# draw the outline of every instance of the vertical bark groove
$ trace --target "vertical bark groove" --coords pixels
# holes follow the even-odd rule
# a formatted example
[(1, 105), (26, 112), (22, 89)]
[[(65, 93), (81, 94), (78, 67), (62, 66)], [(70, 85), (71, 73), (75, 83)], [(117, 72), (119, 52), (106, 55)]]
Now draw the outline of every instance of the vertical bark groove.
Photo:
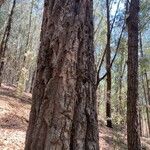
[(45, 0), (41, 39), (41, 43), (39, 52), (35, 86), (33, 90), (33, 102), (31, 110), (29, 124), (27, 133), (25, 150), (95, 150), (99, 150), (98, 129), (98, 125), (96, 107), (96, 94), (95, 79), (94, 60), (93, 37), (93, 30), (92, 1), (86, 0), (52, 0), (54, 1)]

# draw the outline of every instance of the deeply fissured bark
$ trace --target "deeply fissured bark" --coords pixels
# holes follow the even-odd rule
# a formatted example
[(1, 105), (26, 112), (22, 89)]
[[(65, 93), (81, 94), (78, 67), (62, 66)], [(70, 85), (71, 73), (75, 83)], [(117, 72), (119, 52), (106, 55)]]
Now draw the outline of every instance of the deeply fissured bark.
[(29, 125), (27, 133), (25, 150), (99, 150), (98, 129), (98, 125), (96, 107), (96, 97), (95, 74), (94, 65), (93, 30), (92, 0), (45, 0), (41, 39), (40, 49), (38, 59), (36, 78), (33, 93), (33, 102), (30, 115)]

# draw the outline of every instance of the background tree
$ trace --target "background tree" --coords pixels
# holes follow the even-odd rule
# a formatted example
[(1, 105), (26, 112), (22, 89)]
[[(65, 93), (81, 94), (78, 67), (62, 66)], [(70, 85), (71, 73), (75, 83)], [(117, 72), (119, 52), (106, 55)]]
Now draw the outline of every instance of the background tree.
[(107, 89), (106, 104), (106, 110), (107, 122), (107, 126), (111, 128), (112, 128), (111, 113), (111, 70), (110, 66), (111, 60), (111, 48), (110, 46), (111, 42), (110, 44), (111, 40), (110, 42), (111, 38), (110, 19), (110, 1), (108, 0), (106, 0), (107, 17), (107, 37), (106, 52), (106, 62), (107, 78)]
[[(3, 83), (15, 86), (17, 86), (17, 95), (21, 95), (25, 90), (27, 91), (31, 91), (32, 80), (35, 73), (36, 63), (36, 58), (38, 50), (39, 44), (39, 40), (40, 28), (42, 16), (42, 2), (33, 0), (32, 1), (28, 0), (30, 1), (22, 1), (24, 2), (18, 1), (16, 2), (16, 6), (14, 10), (13, 21), (12, 19), (11, 28), (11, 33), (9, 37), (9, 39), (7, 43), (7, 48), (5, 54), (5, 58), (4, 69), (2, 73)], [(1, 14), (1, 19), (2, 23), (0, 24), (1, 26), (0, 35), (1, 39), (2, 39), (4, 31), (6, 27), (7, 21), (9, 17), (8, 11), (12, 5), (12, 1), (6, 1), (2, 7), (0, 12), (2, 15)], [(28, 60), (24, 61), (25, 56), (26, 56), (29, 55)], [(33, 13), (30, 12), (32, 11)]]
[(139, 0), (131, 0), (129, 11), (129, 17), (127, 18), (128, 32), (128, 81), (127, 100), (127, 133), (128, 149), (131, 150), (140, 150), (141, 148), (139, 131), (138, 112), (137, 105), (138, 107), (138, 35), (139, 11)]
[(8, 41), (9, 39), (11, 29), (12, 19), (14, 13), (14, 9), (16, 4), (16, 0), (14, 0), (13, 3), (11, 11), (8, 19), (8, 24), (7, 22), (6, 28), (4, 32), (4, 33), (0, 46), (0, 85), (1, 87), (2, 79), (2, 73), (4, 66), (5, 55)]
[[(127, 104), (127, 76), (128, 42), (127, 44), (128, 38), (126, 23), (126, 18), (128, 18), (129, 14), (128, 6), (130, 6), (130, 0), (127, 6), (125, 4), (127, 0), (113, 0), (109, 1), (109, 9), (106, 9), (106, 0), (94, 0), (93, 9), (94, 13), (93, 17), (94, 27), (94, 46), (95, 64), (97, 71), (97, 78), (96, 89), (99, 115), (98, 116), (100, 128), (100, 145), (103, 139), (106, 143), (108, 138), (110, 138), (112, 142), (108, 145), (115, 149), (122, 149), (127, 148), (126, 140)], [(42, 17), (43, 7), (43, 0), (27, 0), (23, 1), (17, 0), (15, 6), (12, 19), (10, 32), (5, 53), (4, 65), (2, 73), (2, 77), (3, 81), (0, 90), (0, 98), (4, 94), (2, 90), (5, 90), (5, 86), (14, 90), (13, 93), (7, 93), (10, 95), (14, 95), (13, 99), (16, 98), (22, 103), (26, 95), (30, 95), (33, 90), (36, 74), (38, 50), (43, 48), (39, 48)], [(142, 146), (149, 142), (148, 139), (150, 135), (149, 114), (150, 116), (150, 47), (150, 39), (148, 35), (150, 34), (150, 0), (143, 0), (140, 2), (139, 25), (139, 51), (138, 90), (139, 99), (137, 109), (140, 131)], [(63, 47), (58, 43), (63, 43), (58, 36), (60, 35), (64, 37), (64, 43), (68, 44), (71, 39), (74, 39), (74, 31), (78, 39), (84, 39), (83, 36), (87, 38), (88, 35), (84, 36), (82, 31), (87, 32), (84, 25), (86, 21), (78, 24), (72, 23), (70, 26), (70, 20), (68, 16), (65, 23), (59, 24), (62, 30), (57, 32), (58, 34), (53, 35), (52, 30), (51, 33), (47, 32), (47, 37), (53, 37), (54, 39), (49, 38), (51, 44), (49, 47), (53, 49), (59, 49), (56, 47)], [(7, 25), (14, 0), (6, 0), (0, 8), (0, 42), (1, 44)], [(106, 110), (107, 92), (107, 77), (108, 73), (107, 69), (111, 71), (111, 108), (108, 110), (111, 111), (111, 118), (107, 116)], [(42, 67), (46, 68), (41, 78), (48, 78), (42, 83), (46, 86), (49, 78), (47, 77), (49, 70), (46, 64), (49, 59), (43, 59), (42, 53), (42, 59), (46, 63), (42, 63)], [(108, 68), (106, 68), (107, 40), (110, 37), (109, 43), (111, 51), (110, 56), (110, 64)], [(74, 6), (72, 3), (72, 8), (69, 7), (68, 14), (71, 10), (79, 13), (80, 8), (77, 1)], [(53, 53), (49, 58), (52, 59), (51, 66), (55, 66), (57, 58), (57, 54)], [(111, 120), (113, 125), (113, 129), (107, 129), (107, 119)], [(70, 27), (72, 24), (76, 26), (82, 26), (78, 34), (75, 26), (71, 31)], [(75, 47), (82, 47), (82, 44), (78, 46), (76, 43), (83, 43), (84, 40), (79, 40), (74, 42)], [(64, 28), (69, 30), (69, 36), (63, 36), (63, 35)], [(79, 120), (72, 119), (74, 126), (71, 132), (74, 133), (74, 128), (78, 125), (74, 124)], [(65, 38), (70, 36), (73, 29), (73, 38), (70, 38), (66, 43)], [(75, 78), (81, 79), (80, 75), (81, 71), (77, 71), (80, 73), (75, 73), (76, 74)], [(110, 33), (107, 37), (107, 23), (110, 27)], [(63, 58), (70, 60), (74, 57), (69, 55)], [(70, 70), (77, 72), (73, 68), (77, 68), (76, 62)], [(82, 104), (86, 101), (82, 100), (76, 105), (82, 106)], [(48, 21), (46, 30), (54, 26), (48, 27), (50, 18), (47, 17)], [(68, 72), (63, 69), (66, 75), (66, 78), (68, 82)], [(64, 97), (72, 96), (69, 91)], [(109, 10), (109, 22), (107, 18), (107, 10)], [(48, 56), (50, 51), (46, 51), (44, 56)], [(73, 22), (78, 21), (76, 16)], [(89, 63), (86, 58), (83, 62)], [(79, 109), (79, 112), (84, 112), (83, 109)], [(83, 72), (89, 72), (86, 68)], [(57, 22), (54, 17), (53, 23)], [(86, 77), (90, 74), (89, 73), (85, 73)], [(70, 87), (66, 88), (67, 83), (65, 86), (65, 91)], [(86, 88), (90, 86), (85, 83)], [(85, 51), (83, 55), (88, 55)], [(76, 54), (80, 57), (80, 52)], [(5, 101), (5, 102), (9, 102), (9, 98)], [(15, 100), (10, 102), (15, 104)], [(45, 33), (43, 30), (44, 37), (46, 37)], [(59, 18), (59, 12), (56, 18)], [(51, 67), (56, 69), (60, 67)], [(65, 45), (63, 49), (67, 49)], [(42, 92), (47, 96), (46, 92)], [(86, 64), (82, 63), (83, 67)], [(25, 119), (28, 123), (28, 118)], [(69, 5), (65, 5), (64, 8)], [(87, 42), (87, 48), (89, 43)], [(82, 81), (86, 81), (86, 78)], [(102, 144), (103, 147), (106, 144)], [(50, 72), (53, 74), (54, 71)], [(63, 82), (62, 87), (65, 82)]]
[[(106, 1), (105, 4), (102, 0), (101, 4), (101, 8), (106, 7), (107, 12), (106, 10), (105, 14), (103, 10), (102, 13), (105, 17), (107, 19), (103, 21), (102, 22), (100, 17), (100, 22), (97, 26), (99, 27), (95, 27), (96, 29), (95, 33), (96, 31), (95, 37), (97, 38), (95, 42), (96, 48), (96, 53), (98, 57), (95, 58), (99, 61), (97, 61), (97, 86), (99, 86), (98, 89), (100, 88), (99, 83), (107, 77), (107, 89), (106, 104), (107, 127), (112, 127), (112, 119), (111, 115), (112, 111), (111, 102), (111, 94), (113, 89), (111, 87), (113, 79), (113, 77), (111, 77), (111, 71), (115, 62), (116, 59), (119, 52), (120, 47), (123, 36), (125, 25), (124, 17), (125, 15), (125, 11), (120, 8), (121, 4), (121, 0), (119, 0), (117, 4), (116, 5), (116, 1)], [(106, 73), (102, 74), (101, 72), (103, 72), (103, 68), (104, 60), (106, 57)], [(104, 27), (104, 30), (97, 32), (99, 28), (100, 24), (103, 30)], [(98, 55), (97, 53), (97, 44), (100, 44), (98, 48), (100, 49)], [(112, 5), (116, 6), (116, 10), (112, 10)], [(115, 32), (119, 30), (120, 32), (120, 34), (119, 34)], [(103, 49), (102, 52), (103, 51), (101, 55), (101, 49), (102, 48)], [(106, 29), (105, 30), (105, 25), (108, 28)], [(104, 48), (101, 46), (104, 45)], [(112, 52), (109, 50), (112, 49)], [(110, 57), (113, 55), (113, 58)], [(105, 34), (104, 35), (104, 36), (101, 35)], [(102, 38), (102, 42), (101, 40)], [(100, 76), (101, 74), (101, 78)]]

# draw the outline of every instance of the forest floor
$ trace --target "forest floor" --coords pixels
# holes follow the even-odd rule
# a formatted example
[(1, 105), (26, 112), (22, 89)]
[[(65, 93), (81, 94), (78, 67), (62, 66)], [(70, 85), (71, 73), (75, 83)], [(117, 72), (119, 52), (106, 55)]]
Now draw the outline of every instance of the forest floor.
[(2, 88), (0, 88), (0, 150), (23, 150), (24, 148), (25, 136), (28, 123), (28, 120), (31, 103), (31, 94), (24, 93), (22, 97), (20, 97), (20, 98), (16, 96), (16, 89), (17, 88), (13, 87), (2, 85)]
[[(17, 88), (4, 85), (0, 88), (0, 150), (23, 150), (24, 148), (25, 136), (28, 123), (29, 114), (31, 106), (31, 94), (25, 93), (20, 97), (16, 97), (16, 89)], [(100, 122), (100, 150), (126, 150), (127, 148), (125, 131), (118, 131), (114, 129), (110, 129), (105, 126), (104, 123)], [(150, 139), (144, 138), (142, 138), (142, 142), (146, 150), (150, 150)]]

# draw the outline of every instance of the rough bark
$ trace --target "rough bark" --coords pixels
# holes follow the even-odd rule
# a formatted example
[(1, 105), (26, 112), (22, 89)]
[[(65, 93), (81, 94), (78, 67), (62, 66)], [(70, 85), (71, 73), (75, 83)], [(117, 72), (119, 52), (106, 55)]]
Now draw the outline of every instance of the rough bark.
[(139, 11), (139, 0), (131, 0), (129, 12), (129, 17), (127, 18), (128, 32), (128, 78), (127, 101), (127, 134), (128, 150), (140, 150), (141, 148), (139, 131), (138, 112), (137, 105), (138, 107), (138, 23), (139, 19), (138, 15)]
[(98, 125), (96, 107), (96, 91), (94, 62), (93, 39), (93, 14), (92, 1), (88, 0), (45, 0), (44, 9), (41, 37), (41, 41), (38, 59), (37, 70), (35, 84), (33, 91), (33, 99), (26, 139), (26, 143), (25, 150), (95, 150), (99, 150), (98, 131)]
[(110, 6), (110, 1), (108, 0), (106, 0), (107, 16), (107, 39), (106, 54), (106, 62), (107, 78), (107, 88), (106, 103), (106, 111), (107, 123), (107, 127), (113, 128), (112, 127), (111, 112), (111, 70), (110, 66), (111, 62), (111, 55), (110, 40), (111, 36), (110, 31), (110, 9), (109, 4)]

